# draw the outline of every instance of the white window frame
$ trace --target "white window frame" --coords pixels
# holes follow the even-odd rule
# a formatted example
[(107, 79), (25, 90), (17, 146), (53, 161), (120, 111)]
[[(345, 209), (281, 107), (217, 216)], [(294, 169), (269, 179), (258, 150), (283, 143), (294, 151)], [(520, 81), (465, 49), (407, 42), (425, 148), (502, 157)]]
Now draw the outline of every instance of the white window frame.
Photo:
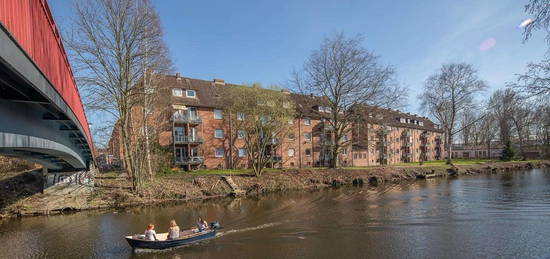
[[(214, 132), (214, 137), (218, 139), (223, 139), (224, 137), (224, 130), (222, 129), (215, 129)], [(219, 136), (217, 136), (218, 131), (219, 132), (221, 132), (221, 137)]]
[[(289, 141), (290, 140), (295, 140), (295, 133), (293, 132), (289, 132), (287, 137)], [(292, 139), (291, 137), (292, 134)]]
[(311, 119), (307, 118), (303, 118), (305, 119), (302, 121), (304, 121), (304, 125), (308, 125), (307, 126), (311, 125)]
[[(172, 96), (181, 97), (183, 96), (183, 89), (181, 88), (172, 88)], [(177, 94), (179, 91), (179, 95)]]
[(288, 151), (288, 156), (290, 157), (294, 157), (295, 155), (295, 149), (293, 148), (289, 148)]
[(219, 109), (214, 109), (213, 114), (214, 112), (214, 119), (218, 120), (222, 120), (223, 118), (223, 110)]
[[(304, 140), (307, 141), (311, 141), (312, 137), (312, 133), (310, 132), (305, 132), (304, 135)], [(308, 136), (310, 137), (305, 137)]]
[(245, 114), (241, 112), (237, 112), (237, 120), (243, 121), (243, 119), (244, 121), (246, 116)]
[[(223, 158), (225, 154), (225, 149), (223, 148), (216, 148), (215, 151), (215, 157), (219, 158)], [(221, 154), (218, 153), (218, 151), (221, 151)]]
[[(186, 97), (191, 98), (196, 98), (196, 90), (191, 89), (187, 89), (186, 92)], [(193, 95), (189, 95), (190, 91), (191, 92), (195, 93)]]
[(246, 134), (246, 131), (244, 130), (237, 130), (237, 138), (240, 139), (244, 139)]
[(247, 153), (246, 148), (239, 148), (238, 151), (238, 157), (246, 157), (247, 155)]

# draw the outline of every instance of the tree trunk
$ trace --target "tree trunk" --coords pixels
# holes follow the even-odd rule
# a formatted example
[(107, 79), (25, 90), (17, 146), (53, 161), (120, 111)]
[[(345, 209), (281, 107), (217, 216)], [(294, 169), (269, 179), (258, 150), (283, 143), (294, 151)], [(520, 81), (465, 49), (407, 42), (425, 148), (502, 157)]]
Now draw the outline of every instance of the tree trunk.
[(151, 179), (153, 178), (153, 173), (151, 161), (150, 142), (148, 129), (148, 125), (146, 112), (146, 108), (144, 105), (143, 110), (143, 120), (144, 128), (145, 148), (146, 154), (147, 168), (148, 178)]
[(451, 157), (452, 151), (452, 134), (451, 130), (447, 130), (447, 164), (451, 164), (452, 162), (452, 155)]

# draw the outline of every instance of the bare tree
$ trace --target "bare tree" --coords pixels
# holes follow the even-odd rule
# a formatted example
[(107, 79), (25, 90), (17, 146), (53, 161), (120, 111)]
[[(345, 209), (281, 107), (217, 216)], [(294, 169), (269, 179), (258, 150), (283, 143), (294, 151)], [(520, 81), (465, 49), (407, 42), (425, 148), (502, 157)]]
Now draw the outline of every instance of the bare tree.
[(428, 78), (424, 86), (423, 93), (418, 97), (421, 101), (421, 107), (438, 121), (441, 125), (445, 133), (446, 139), (448, 163), (452, 163), (452, 147), (454, 135), (461, 131), (456, 129), (459, 114), (475, 104), (475, 99), (476, 95), (487, 87), (486, 83), (479, 78), (476, 71), (472, 65), (463, 63), (450, 63), (442, 66), (439, 71)]
[(144, 173), (136, 165), (138, 159), (135, 154), (141, 154), (141, 145), (134, 145), (136, 140), (132, 133), (137, 132), (132, 129), (132, 119), (137, 120), (141, 118), (132, 118), (132, 113), (136, 107), (144, 107), (144, 100), (150, 91), (151, 84), (146, 84), (148, 79), (144, 76), (167, 71), (170, 65), (167, 49), (163, 41), (159, 17), (149, 0), (93, 0), (87, 1), (81, 0), (76, 2), (76, 14), (72, 29), (66, 33), (66, 40), (72, 62), (76, 70), (77, 79), (83, 95), (84, 102), (89, 110), (102, 112), (114, 117), (119, 122), (121, 143), (124, 163), (133, 187), (137, 191), (142, 184)]
[(550, 98), (550, 56), (547, 56), (545, 59), (538, 63), (529, 63), (527, 73), (518, 75), (518, 79), (516, 83), (514, 83), (508, 85), (519, 91), (528, 94), (528, 97), (535, 97)]
[(282, 141), (289, 128), (289, 120), (294, 119), (295, 107), (289, 95), (280, 91), (267, 89), (262, 88), (258, 83), (250, 86), (237, 86), (226, 89), (224, 95), (224, 99), (225, 111), (232, 115), (223, 117), (232, 117), (233, 124), (238, 133), (238, 137), (243, 140), (249, 162), (250, 162), (256, 176), (260, 176), (267, 165), (276, 162), (282, 162), (282, 158), (281, 154), (277, 155), (277, 150), (281, 147)]
[(333, 130), (333, 143), (330, 147), (331, 158), (330, 163), (331, 168), (337, 167), (338, 156), (344, 143), (343, 138), (349, 134), (358, 113), (350, 112), (356, 107), (376, 106), (393, 107), (402, 103), (404, 91), (394, 81), (394, 71), (391, 67), (380, 64), (378, 57), (362, 47), (362, 41), (361, 37), (353, 38), (347, 38), (342, 34), (338, 34), (333, 37), (325, 39), (320, 48), (314, 51), (304, 65), (303, 74), (296, 73), (294, 82), (298, 90), (305, 94), (311, 94), (326, 98), (329, 113), (328, 118), (329, 125)]
[(514, 114), (514, 110), (517, 105), (519, 98), (517, 93), (511, 89), (501, 89), (494, 92), (489, 99), (488, 103), (489, 105), (489, 111), (493, 116), (497, 122), (499, 131), (499, 137), (501, 142), (504, 143), (511, 141), (511, 137), (513, 133), (513, 126), (512, 117)]
[(477, 144), (478, 141), (476, 133), (478, 129), (475, 127), (480, 124), (476, 122), (478, 122), (482, 116), (479, 111), (479, 107), (475, 106), (471, 106), (466, 108), (459, 116), (458, 123), (458, 127), (462, 129), (460, 135), (462, 144), (467, 145), (473, 144)]
[(534, 116), (533, 125), (533, 131), (538, 141), (542, 146), (542, 152), (544, 157), (550, 157), (550, 104), (544, 103), (535, 108), (535, 113), (539, 116)]
[(491, 159), (491, 145), (497, 136), (498, 131), (498, 127), (495, 118), (492, 114), (489, 113), (484, 117), (480, 120), (480, 128), (479, 126), (480, 132), (480, 144), (483, 143), (487, 146), (487, 157)]
[(526, 41), (531, 37), (533, 32), (537, 30), (547, 30), (549, 33), (547, 36), (547, 40), (550, 42), (550, 31), (548, 31), (550, 24), (550, 5), (548, 0), (530, 0), (528, 4), (526, 4), (524, 8), (526, 13), (533, 16), (531, 23), (526, 25), (524, 29), (524, 41)]

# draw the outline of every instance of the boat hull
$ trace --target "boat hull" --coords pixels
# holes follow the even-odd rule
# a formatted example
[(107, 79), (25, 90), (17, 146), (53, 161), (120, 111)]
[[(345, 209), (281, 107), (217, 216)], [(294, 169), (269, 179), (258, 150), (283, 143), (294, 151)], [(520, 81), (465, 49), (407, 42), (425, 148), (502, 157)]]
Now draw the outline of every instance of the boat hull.
[(172, 240), (152, 241), (137, 239), (130, 238), (126, 237), (127, 241), (132, 248), (151, 249), (164, 249), (182, 246), (190, 244), (204, 240), (214, 238), (217, 232), (216, 230), (208, 230), (188, 238), (178, 239)]

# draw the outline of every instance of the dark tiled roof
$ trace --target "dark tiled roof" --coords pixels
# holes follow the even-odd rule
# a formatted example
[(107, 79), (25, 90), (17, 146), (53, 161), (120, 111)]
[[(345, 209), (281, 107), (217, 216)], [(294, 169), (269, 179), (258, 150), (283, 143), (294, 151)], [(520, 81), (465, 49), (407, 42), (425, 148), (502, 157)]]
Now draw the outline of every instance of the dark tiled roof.
[[(239, 85), (227, 83), (223, 84), (217, 84), (212, 81), (203, 80), (184, 77), (180, 77), (167, 75), (163, 80), (162, 87), (166, 91), (166, 95), (170, 96), (170, 103), (201, 107), (222, 108), (224, 91), (229, 87), (241, 86)], [(372, 123), (384, 124), (390, 126), (405, 127), (426, 130), (439, 130), (435, 128), (435, 124), (427, 118), (394, 110), (375, 107), (366, 107), (367, 113), (364, 113), (365, 120)], [(328, 102), (325, 98), (316, 96), (291, 93), (290, 95), (296, 104), (298, 114), (304, 117), (308, 117), (314, 119), (318, 119), (322, 117), (323, 113), (318, 112), (316, 108), (320, 105), (327, 106)], [(172, 88), (192, 89), (197, 92), (196, 98), (178, 97), (172, 96)], [(423, 122), (424, 126), (408, 123), (401, 123), (399, 118), (406, 118)], [(373, 114), (382, 115), (381, 119), (375, 116), (369, 117), (369, 112)]]

